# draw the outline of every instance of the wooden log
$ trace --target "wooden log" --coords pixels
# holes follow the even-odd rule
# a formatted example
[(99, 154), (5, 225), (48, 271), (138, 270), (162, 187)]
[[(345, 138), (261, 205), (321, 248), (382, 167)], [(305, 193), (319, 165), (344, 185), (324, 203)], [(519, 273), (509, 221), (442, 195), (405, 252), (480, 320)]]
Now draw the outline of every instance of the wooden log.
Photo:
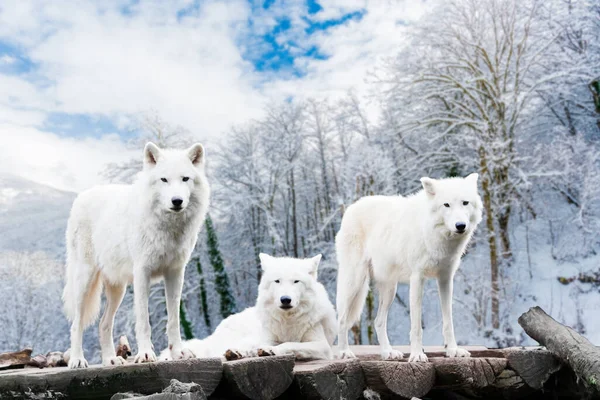
[(534, 307), (519, 317), (518, 321), (528, 335), (544, 346), (564, 363), (570, 367), (589, 389), (596, 393), (600, 392), (600, 349), (595, 346), (584, 337), (568, 327), (559, 323), (547, 314), (539, 307)]
[(309, 399), (340, 399), (353, 400), (361, 398), (363, 391), (367, 388), (359, 359), (352, 359), (350, 360), (324, 360), (296, 363), (294, 370), (294, 395), (296, 398)]
[(29, 361), (28, 366), (39, 368), (46, 368), (48, 365), (48, 361), (46, 357), (46, 356), (40, 354), (36, 356), (31, 358), (30, 363)]
[(137, 393), (130, 392), (122, 393), (118, 393), (112, 396), (109, 400), (122, 400), (126, 399), (147, 400), (206, 400), (207, 397), (201, 386), (195, 383), (184, 383), (180, 382), (175, 379), (172, 379), (169, 386), (160, 393), (147, 396), (144, 396)]
[(285, 356), (257, 357), (248, 358), (232, 361), (227, 361), (223, 363), (223, 380), (211, 398), (216, 399), (245, 398), (256, 400), (271, 400), (281, 395), (289, 388), (293, 381), (293, 371), (295, 358), (292, 354)]
[(182, 382), (194, 382), (201, 385), (203, 390), (207, 396), (214, 392), (222, 377), (222, 364), (219, 358), (172, 361), (142, 364), (128, 364), (120, 366), (104, 367), (92, 367), (85, 369), (54, 368), (50, 369), (29, 369), (18, 371), (0, 373), (0, 398), (22, 398), (24, 393), (51, 393), (57, 397), (64, 396), (79, 399), (106, 399), (118, 392), (131, 391), (146, 395), (158, 393), (170, 384), (171, 379), (176, 379)]
[(4, 369), (15, 368), (23, 368), (30, 363), (31, 359), (32, 350), (31, 348), (27, 348), (18, 352), (14, 352), (4, 353), (0, 354), (0, 370)]
[(434, 364), (430, 362), (424, 363), (411, 363), (400, 361), (361, 361), (366, 383), (368, 387), (381, 394), (401, 396), (407, 398), (420, 397), (428, 393), (434, 387), (436, 373)]
[(552, 375), (558, 371), (562, 366), (559, 360), (551, 353), (548, 350), (540, 348), (530, 350), (515, 348), (504, 349), (508, 362), (508, 366), (518, 374), (528, 386), (537, 390), (542, 389), (544, 385)]
[(445, 389), (458, 389), (469, 394), (473, 394), (477, 391), (493, 384), (502, 371), (507, 367), (507, 360), (503, 358), (433, 358), (429, 361), (435, 366), (435, 384), (436, 388)]

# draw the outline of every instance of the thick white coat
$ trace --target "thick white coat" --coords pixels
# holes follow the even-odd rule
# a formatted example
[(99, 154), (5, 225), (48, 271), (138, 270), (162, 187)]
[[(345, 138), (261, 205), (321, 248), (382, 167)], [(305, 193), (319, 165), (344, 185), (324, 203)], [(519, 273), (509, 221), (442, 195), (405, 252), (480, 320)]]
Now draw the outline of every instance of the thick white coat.
[[(424, 189), (411, 196), (378, 196), (364, 197), (348, 208), (343, 218), (340, 230), (336, 237), (336, 247), (339, 266), (337, 285), (337, 307), (339, 318), (339, 328), (338, 342), (342, 358), (355, 357), (348, 347), (348, 331), (354, 322), (358, 320), (363, 308), (370, 281), (374, 282), (379, 295), (379, 305), (375, 325), (383, 359), (398, 359), (404, 356), (398, 351), (391, 348), (387, 333), (387, 318), (389, 309), (394, 299), (398, 282), (410, 283), (411, 348), (410, 361), (427, 361), (422, 346), (421, 314), (424, 278), (437, 278), (443, 317), (443, 334), (448, 356), (469, 356), (468, 352), (457, 347), (452, 323), (452, 303), (453, 277), (460, 264), (460, 259), (482, 217), (482, 203), (477, 190), (477, 174), (472, 174), (465, 178), (452, 178), (439, 180), (421, 178)], [(465, 224), (463, 233), (457, 230), (461, 223)]]
[[(321, 255), (310, 259), (276, 258), (261, 253), (260, 258), (263, 271), (256, 305), (224, 319), (210, 336), (202, 340), (193, 339), (184, 343), (198, 358), (209, 357), (223, 357), (226, 351), (230, 350), (244, 356), (256, 356), (259, 349), (275, 355), (294, 354), (297, 359), (330, 359), (332, 355), (332, 347), (336, 334), (336, 317), (334, 308), (323, 285), (317, 281), (317, 270)], [(161, 353), (160, 360), (171, 359), (167, 349)], [(281, 300), (286, 298), (291, 308), (283, 309)]]
[(112, 332), (114, 316), (123, 298), (127, 285), (133, 283), (134, 291), (138, 353), (135, 362), (150, 362), (156, 359), (151, 343), (148, 304), (150, 282), (165, 279), (168, 319), (167, 331), (174, 358), (188, 358), (193, 356), (181, 346), (179, 322), (179, 307), (185, 266), (189, 259), (208, 208), (210, 191), (204, 170), (204, 149), (199, 143), (186, 150), (162, 150), (150, 142), (144, 149), (144, 169), (134, 184), (97, 186), (80, 194), (73, 203), (66, 234), (67, 255), (66, 280), (63, 296), (66, 315), (72, 321), (70, 359), (69, 364), (71, 368), (87, 367), (82, 348), (82, 331), (95, 320), (99, 311), (101, 291), (104, 286), (107, 300), (99, 331), (103, 363), (107, 365), (122, 364), (123, 360), (115, 354)]

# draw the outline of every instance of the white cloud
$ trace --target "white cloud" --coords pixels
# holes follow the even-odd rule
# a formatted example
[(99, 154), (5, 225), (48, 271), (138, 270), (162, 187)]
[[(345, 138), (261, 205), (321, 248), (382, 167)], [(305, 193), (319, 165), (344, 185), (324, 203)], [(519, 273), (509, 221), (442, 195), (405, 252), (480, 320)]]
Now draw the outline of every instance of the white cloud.
[(17, 175), (37, 182), (41, 182), (60, 189), (79, 192), (103, 181), (101, 174), (105, 167), (106, 163), (127, 161), (133, 157), (140, 157), (141, 151), (133, 151), (127, 148), (117, 135), (106, 135), (100, 138), (89, 138), (81, 139), (61, 137), (57, 135), (32, 128), (0, 123), (0, 161), (0, 174), (8, 174)]
[(7, 65), (14, 64), (17, 60), (16, 58), (7, 54), (3, 54), (5, 55), (0, 56), (0, 65)]
[[(308, 16), (304, 2), (276, 1), (268, 10), (252, 9), (246, 0), (204, 1), (196, 8), (188, 1), (170, 1), (150, 0), (131, 3), (123, 0), (96, 2), (44, 1), (22, 0), (0, 6), (0, 40), (10, 43), (36, 66), (30, 71), (20, 75), (0, 75), (0, 127), (4, 148), (0, 151), (11, 159), (10, 166), (37, 181), (48, 182), (56, 186), (78, 190), (99, 181), (97, 172), (101, 163), (127, 155), (124, 144), (117, 137), (105, 136), (100, 139), (65, 138), (44, 131), (44, 119), (51, 112), (105, 116), (121, 127), (126, 126), (133, 115), (154, 108), (166, 121), (186, 127), (197, 136), (214, 140), (231, 126), (262, 115), (264, 104), (290, 96), (338, 97), (353, 87), (360, 97), (369, 90), (364, 76), (384, 56), (391, 55), (403, 40), (402, 27), (397, 21), (417, 18), (421, 8), (408, 1), (320, 0), (323, 10)], [(290, 19), (291, 27), (276, 39), (284, 45), (294, 42), (291, 51), (298, 56), (314, 46), (329, 59), (321, 60), (301, 56), (295, 59), (296, 67), (307, 73), (300, 78), (291, 75), (289, 71), (260, 73), (243, 56), (251, 54), (253, 59), (269, 48), (258, 38), (273, 29), (282, 16)], [(309, 35), (306, 31), (310, 20), (320, 22), (363, 9), (367, 11), (362, 18)], [(177, 12), (190, 6), (184, 17), (178, 18)], [(6, 169), (4, 158), (0, 168)], [(72, 152), (85, 155), (82, 159)]]
[[(299, 57), (294, 60), (306, 73), (304, 77), (283, 81), (278, 79), (267, 84), (265, 92), (268, 96), (286, 95), (290, 96), (313, 97), (327, 96), (333, 98), (344, 96), (351, 87), (361, 97), (365, 97), (371, 87), (367, 80), (367, 76), (384, 58), (394, 55), (406, 41), (405, 24), (416, 20), (421, 16), (425, 8), (419, 3), (404, 1), (362, 1), (328, 0), (322, 2), (324, 9), (314, 15), (314, 20), (334, 19), (351, 12), (362, 10), (366, 11), (360, 19), (353, 19), (341, 24), (305, 37), (304, 48), (310, 48), (314, 46), (319, 49), (319, 53), (328, 57), (325, 61), (307, 57)], [(377, 108), (372, 104), (368, 111), (371, 118), (377, 118)], [(332, 11), (327, 11), (330, 4)]]

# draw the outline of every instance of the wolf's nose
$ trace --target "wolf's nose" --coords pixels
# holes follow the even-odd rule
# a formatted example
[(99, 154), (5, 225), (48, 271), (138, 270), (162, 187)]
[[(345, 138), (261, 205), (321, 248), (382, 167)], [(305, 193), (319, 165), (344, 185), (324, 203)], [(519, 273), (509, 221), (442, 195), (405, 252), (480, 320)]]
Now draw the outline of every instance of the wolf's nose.
[(280, 298), (280, 302), (284, 305), (290, 305), (292, 300), (289, 296), (283, 296)]
[(183, 203), (183, 199), (178, 197), (173, 197), (172, 200), (171, 199), (173, 205), (180, 208)]
[(466, 228), (466, 224), (463, 222), (457, 222), (455, 225), (456, 228), (458, 232), (464, 232), (464, 231)]

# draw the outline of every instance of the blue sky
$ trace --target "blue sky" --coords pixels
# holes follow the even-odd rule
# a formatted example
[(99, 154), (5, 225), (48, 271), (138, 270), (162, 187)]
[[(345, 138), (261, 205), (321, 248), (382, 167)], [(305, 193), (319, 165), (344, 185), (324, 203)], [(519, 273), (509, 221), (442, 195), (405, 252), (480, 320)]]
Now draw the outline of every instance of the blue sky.
[[(260, 27), (255, 27), (256, 22), (252, 16), (256, 14), (263, 14), (278, 6), (276, 0), (268, 0), (257, 2), (249, 2), (251, 12), (245, 22), (247, 26), (242, 37), (238, 37), (237, 41), (243, 46), (244, 42), (253, 41), (261, 51), (242, 51), (240, 56), (252, 63), (254, 71), (259, 75), (259, 82), (278, 76), (282, 79), (301, 78), (307, 75), (307, 69), (295, 62), (299, 57), (305, 60), (324, 61), (330, 57), (314, 44), (306, 45), (314, 35), (325, 33), (329, 30), (338, 26), (359, 22), (367, 12), (365, 8), (357, 7), (346, 12), (341, 12), (333, 18), (320, 19), (316, 20), (311, 17), (325, 10), (317, 0), (308, 0), (303, 4), (304, 12), (300, 17), (303, 24), (298, 35), (298, 28), (288, 15), (274, 15), (274, 25), (263, 34)], [(45, 130), (63, 136), (101, 136), (106, 133), (115, 132), (124, 136), (130, 136), (132, 131), (115, 123), (111, 116), (83, 113), (49, 112), (40, 127)], [(32, 60), (19, 43), (8, 37), (0, 40), (0, 58), (6, 62), (0, 63), (0, 73), (22, 77), (43, 87), (44, 76), (39, 72), (45, 66)], [(202, 7), (202, 2), (193, 2), (173, 10), (178, 21), (198, 15)], [(143, 4), (138, 1), (132, 1), (121, 5), (119, 10), (123, 16), (135, 18)]]
[[(312, 97), (336, 100), (351, 90), (363, 97), (369, 89), (364, 77), (384, 57), (392, 55), (403, 42), (402, 25), (420, 15), (421, 4), (399, 0), (380, 1), (352, 0), (273, 0), (259, 1), (239, 0), (169, 1), (153, 0), (65, 1), (43, 0), (21, 0), (0, 5), (0, 134), (10, 149), (0, 150), (0, 159), (29, 143), (31, 159), (15, 159), (0, 166), (0, 170), (24, 169), (39, 180), (55, 179), (44, 174), (43, 159), (55, 170), (58, 164), (68, 170), (83, 170), (80, 166), (47, 156), (49, 142), (88, 156), (84, 159), (96, 160), (86, 173), (70, 172), (68, 176), (81, 176), (82, 182), (93, 181), (106, 155), (93, 150), (113, 146), (111, 157), (130, 157), (124, 142), (136, 135), (140, 116), (152, 110), (168, 123), (185, 127), (201, 140), (215, 141), (232, 127), (262, 116), (266, 105), (279, 101)], [(87, 183), (72, 183), (77, 189)]]

